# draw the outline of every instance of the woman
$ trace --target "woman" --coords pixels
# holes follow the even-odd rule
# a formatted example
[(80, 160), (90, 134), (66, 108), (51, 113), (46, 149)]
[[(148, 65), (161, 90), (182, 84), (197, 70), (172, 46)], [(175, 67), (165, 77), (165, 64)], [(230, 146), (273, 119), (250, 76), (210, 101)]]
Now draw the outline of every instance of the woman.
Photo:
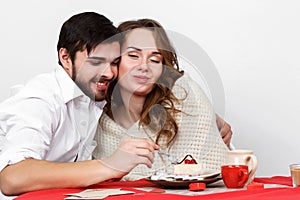
[[(99, 121), (99, 125), (95, 138), (98, 144), (93, 154), (93, 156), (97, 159), (111, 155), (118, 146), (121, 141), (127, 138), (147, 138), (155, 142), (159, 145), (161, 150), (168, 152), (179, 160), (183, 158), (185, 155), (190, 154), (195, 158), (197, 162), (203, 164), (204, 168), (219, 170), (225, 160), (225, 156), (228, 149), (222, 140), (218, 131), (214, 112), (212, 106), (199, 86), (185, 75), (179, 70), (177, 56), (164, 30), (160, 24), (153, 20), (149, 19), (142, 19), (135, 21), (128, 21), (123, 23), (118, 27), (124, 35), (124, 39), (121, 47), (122, 55), (119, 67), (119, 71), (118, 80), (113, 83), (109, 89), (107, 103), (105, 111)], [(161, 154), (156, 153), (152, 167), (150, 169), (143, 165), (137, 166), (128, 174), (123, 178), (132, 180), (149, 176), (158, 171), (165, 171), (171, 164), (167, 157)]]

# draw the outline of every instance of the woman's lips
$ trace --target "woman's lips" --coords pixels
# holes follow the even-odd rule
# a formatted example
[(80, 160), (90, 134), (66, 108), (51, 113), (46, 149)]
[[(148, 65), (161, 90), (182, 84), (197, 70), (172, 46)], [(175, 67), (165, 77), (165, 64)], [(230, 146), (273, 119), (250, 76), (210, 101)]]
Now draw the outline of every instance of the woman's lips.
[(146, 76), (135, 75), (133, 76), (135, 80), (139, 83), (147, 83), (148, 82), (150, 78), (149, 78)]

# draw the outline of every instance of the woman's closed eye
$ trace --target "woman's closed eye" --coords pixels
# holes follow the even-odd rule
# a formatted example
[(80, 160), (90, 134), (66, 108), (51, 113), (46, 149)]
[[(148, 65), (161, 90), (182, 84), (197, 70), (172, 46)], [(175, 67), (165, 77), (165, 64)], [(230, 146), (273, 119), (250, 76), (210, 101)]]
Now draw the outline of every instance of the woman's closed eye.
[(135, 59), (137, 59), (141, 56), (139, 54), (130, 52), (129, 54), (128, 52), (128, 55), (129, 57)]
[(156, 64), (161, 64), (162, 62), (162, 57), (159, 55), (153, 55), (155, 56), (151, 56), (149, 59), (150, 62)]
[(154, 59), (150, 59), (151, 62), (156, 64), (160, 64), (161, 62), (161, 60)]

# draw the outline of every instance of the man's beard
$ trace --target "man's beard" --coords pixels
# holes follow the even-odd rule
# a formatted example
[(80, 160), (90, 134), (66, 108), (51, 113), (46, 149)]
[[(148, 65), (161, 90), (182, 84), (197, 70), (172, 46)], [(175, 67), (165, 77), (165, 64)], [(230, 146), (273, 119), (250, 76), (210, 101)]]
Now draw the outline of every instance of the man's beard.
[(81, 90), (84, 94), (93, 100), (95, 100), (95, 95), (90, 91), (89, 91), (87, 87), (83, 87), (85, 86), (82, 84), (81, 83), (77, 78), (77, 71), (75, 66), (73, 64), (72, 67), (72, 77), (71, 77), (72, 79), (75, 83)]

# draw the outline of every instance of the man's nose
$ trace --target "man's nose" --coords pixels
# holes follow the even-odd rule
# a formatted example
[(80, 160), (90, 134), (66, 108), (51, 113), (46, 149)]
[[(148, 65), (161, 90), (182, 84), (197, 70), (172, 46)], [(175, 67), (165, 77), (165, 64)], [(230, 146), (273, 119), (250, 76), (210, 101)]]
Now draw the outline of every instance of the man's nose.
[(111, 65), (110, 64), (106, 64), (108, 65), (105, 65), (103, 70), (102, 70), (100, 75), (102, 76), (100, 77), (106, 77), (108, 79), (112, 79), (115, 75), (114, 70), (113, 70)]

